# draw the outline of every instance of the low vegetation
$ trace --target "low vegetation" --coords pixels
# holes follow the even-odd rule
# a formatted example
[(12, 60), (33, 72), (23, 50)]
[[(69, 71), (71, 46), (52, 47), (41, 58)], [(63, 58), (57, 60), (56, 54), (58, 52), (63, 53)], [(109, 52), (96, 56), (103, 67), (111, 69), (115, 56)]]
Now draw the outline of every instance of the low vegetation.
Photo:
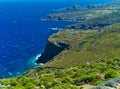
[(116, 11), (109, 14), (106, 14), (102, 16), (94, 18), (89, 19), (83, 22), (79, 23), (66, 26), (66, 28), (77, 29), (100, 29), (107, 26), (117, 23), (120, 23), (120, 17), (119, 19), (120, 13), (119, 9), (116, 13)]
[[(100, 31), (90, 30), (86, 31), (80, 30), (82, 31), (67, 30), (59, 32), (56, 34), (52, 35), (48, 40), (54, 43), (60, 41), (69, 44), (69, 49), (64, 50), (60, 53), (52, 60), (41, 67), (37, 67), (32, 69), (28, 71), (25, 75), (14, 78), (6, 79), (1, 79), (0, 82), (0, 89), (83, 89), (84, 86), (82, 86), (87, 84), (92, 86), (85, 88), (86, 89), (91, 89), (92, 87), (102, 83), (106, 81), (107, 80), (120, 76), (120, 49), (120, 45), (119, 47), (120, 41), (120, 35), (119, 37), (120, 29), (120, 24), (117, 24), (107, 27)], [(98, 88), (92, 88), (95, 89), (100, 89)]]
[(55, 44), (56, 42), (60, 42), (64, 43), (69, 44), (69, 49), (64, 50), (58, 54), (58, 55), (53, 58), (53, 61), (48, 62), (43, 66), (56, 67), (63, 67), (74, 66), (88, 63), (92, 63), (91, 61), (95, 60), (99, 60), (105, 58), (107, 58), (120, 57), (120, 45), (119, 47), (120, 42), (119, 38), (120, 30), (120, 24), (116, 24), (105, 28), (101, 30), (89, 30), (85, 31), (81, 30), (65, 30), (60, 32), (55, 35), (57, 35), (56, 38), (51, 36), (49, 39), (49, 41), (53, 42)]
[[(120, 12), (120, 6), (119, 2), (113, 2), (115, 3), (103, 4), (92, 4), (85, 6), (81, 7), (83, 6), (76, 5), (72, 7), (63, 8), (62, 7), (63, 11), (53, 14), (50, 14), (44, 19), (49, 20), (65, 21), (72, 21), (77, 23), (71, 24), (69, 25), (64, 27), (64, 28), (75, 29), (100, 29), (106, 26), (108, 26), (116, 23), (120, 23), (120, 18), (119, 20)], [(68, 10), (68, 12), (64, 12), (66, 11)]]
[[(118, 76), (120, 75), (120, 62), (119, 64), (120, 58), (113, 58), (111, 59), (105, 59), (94, 61), (93, 64), (84, 64), (80, 66), (66, 68), (62, 69), (52, 68), (46, 68), (35, 71), (33, 73), (29, 73), (23, 76), (9, 79), (6, 79), (0, 80), (0, 84), (5, 86), (7, 86), (1, 89), (79, 89), (81, 86), (82, 85), (86, 84), (95, 85), (102, 83), (105, 81)], [(37, 69), (39, 69), (38, 67)]]

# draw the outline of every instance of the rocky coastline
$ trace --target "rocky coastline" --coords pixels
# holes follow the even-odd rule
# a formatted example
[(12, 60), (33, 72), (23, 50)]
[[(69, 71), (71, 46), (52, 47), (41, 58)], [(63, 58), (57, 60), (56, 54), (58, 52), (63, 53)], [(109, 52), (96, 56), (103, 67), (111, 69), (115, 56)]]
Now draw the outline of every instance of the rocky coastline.
[[(119, 14), (120, 10), (120, 5), (117, 3), (112, 3), (108, 4), (92, 4), (85, 6), (73, 5), (75, 6), (69, 7), (61, 8), (57, 11), (61, 11), (59, 12), (54, 14), (50, 14), (43, 19), (49, 20), (62, 21), (71, 21), (76, 22), (75, 24), (71, 24), (67, 26), (66, 26), (62, 28), (77, 29), (100, 29), (106, 26), (113, 25), (111, 24), (119, 23), (120, 21), (118, 18), (116, 20), (116, 16), (117, 17), (119, 17), (120, 13)], [(67, 11), (69, 12), (66, 12)], [(110, 18), (112, 19), (109, 19)]]
[(44, 53), (41, 54), (41, 55), (36, 62), (39, 63), (45, 63), (53, 59), (54, 59), (54, 57), (60, 53), (62, 51), (69, 48), (69, 45), (61, 42), (57, 42), (53, 43), (54, 42), (47, 41), (47, 42)]

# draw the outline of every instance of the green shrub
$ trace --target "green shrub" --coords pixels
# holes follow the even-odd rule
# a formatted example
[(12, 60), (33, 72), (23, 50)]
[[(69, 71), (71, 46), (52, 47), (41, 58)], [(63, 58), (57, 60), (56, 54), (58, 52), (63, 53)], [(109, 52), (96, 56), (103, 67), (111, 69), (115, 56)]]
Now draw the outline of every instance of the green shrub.
[(32, 79), (31, 79), (28, 81), (35, 85), (39, 84), (38, 83), (38, 80)]
[(105, 79), (113, 78), (119, 76), (118, 72), (112, 69), (109, 69), (106, 73), (104, 77), (105, 77)]
[(86, 70), (77, 70), (74, 75), (73, 77), (75, 78), (82, 77), (84, 75), (86, 75)]
[(83, 77), (78, 78), (74, 80), (74, 84), (79, 85), (83, 84), (84, 83), (89, 83), (96, 79), (96, 75), (92, 74), (90, 75), (83, 75)]
[(77, 87), (73, 85), (67, 84), (63, 83), (65, 84), (62, 84), (55, 86), (49, 89), (80, 89), (78, 88)]
[(49, 83), (45, 85), (46, 89), (48, 89), (52, 87), (53, 87), (52, 82)]
[(10, 85), (10, 79), (2, 79), (4, 80), (0, 80), (0, 84), (5, 85)]
[(35, 85), (31, 83), (27, 83), (25, 86), (25, 89), (35, 89), (36, 86)]
[(68, 77), (65, 78), (60, 82), (65, 83), (73, 84), (73, 79), (72, 79)]
[(103, 83), (105, 80), (104, 80), (100, 79), (102, 80), (98, 80), (93, 84), (96, 85)]
[(68, 77), (67, 73), (66, 73), (62, 71), (61, 72), (57, 72), (55, 73), (56, 77), (57, 78), (61, 78)]
[(71, 69), (69, 70), (67, 70), (66, 73), (67, 75), (72, 76), (74, 75), (74, 71)]
[(25, 87), (21, 85), (16, 85), (18, 86), (13, 86), (7, 89), (25, 89)]
[(54, 77), (51, 75), (47, 75), (43, 76), (40, 78), (39, 85), (45, 85), (45, 86), (49, 83), (54, 81)]
[(17, 86), (18, 82), (15, 80), (11, 80), (10, 83), (11, 86)]
[(91, 82), (96, 79), (96, 76), (94, 75), (89, 75), (82, 79), (82, 81), (83, 81), (87, 83), (87, 82)]

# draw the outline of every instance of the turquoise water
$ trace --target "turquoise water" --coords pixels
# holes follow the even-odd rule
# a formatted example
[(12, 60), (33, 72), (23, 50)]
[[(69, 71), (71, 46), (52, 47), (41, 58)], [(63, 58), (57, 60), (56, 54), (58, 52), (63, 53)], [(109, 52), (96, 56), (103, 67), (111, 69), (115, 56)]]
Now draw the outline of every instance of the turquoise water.
[(44, 17), (48, 15), (46, 14), (55, 13), (57, 13), (53, 11), (53, 9), (57, 9), (63, 7), (70, 6), (74, 4), (78, 4), (83, 5), (90, 3), (103, 3), (111, 1), (109, 0), (105, 0), (101, 1), (97, 0), (84, 0), (84, 3), (83, 0), (56, 0), (48, 1), (48, 0), (36, 2), (32, 2), (32, 0), (31, 1), (31, 2), (26, 1), (22, 2), (1, 2), (0, 5), (0, 78), (4, 78), (17, 76), (22, 74), (26, 72), (25, 71), (37, 65), (35, 62), (37, 56), (44, 52), (45, 45), (47, 40), (50, 35), (57, 32), (56, 30), (52, 30), (48, 28), (62, 27), (66, 25), (71, 24), (71, 22), (65, 22), (59, 21), (61, 22), (51, 21), (44, 21), (40, 19)]

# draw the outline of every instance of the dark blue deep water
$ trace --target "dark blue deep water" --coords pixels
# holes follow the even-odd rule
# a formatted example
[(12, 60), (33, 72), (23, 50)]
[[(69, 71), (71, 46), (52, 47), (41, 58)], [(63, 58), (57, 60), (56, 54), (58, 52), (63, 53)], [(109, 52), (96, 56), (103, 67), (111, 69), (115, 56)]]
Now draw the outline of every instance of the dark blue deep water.
[(26, 72), (25, 71), (35, 66), (37, 66), (37, 64), (35, 64), (35, 57), (43, 52), (44, 52), (45, 45), (47, 40), (50, 35), (57, 32), (57, 31), (49, 29), (49, 28), (56, 27), (62, 27), (66, 25), (72, 23), (70, 22), (65, 22), (47, 21), (43, 21), (40, 19), (48, 15), (46, 14), (54, 13), (56, 13), (52, 11), (52, 9), (56, 9), (62, 7), (70, 6), (75, 4), (79, 4), (84, 5), (90, 3), (103, 3), (111, 1), (114, 1), (112, 0), (88, 0), (79, 0), (52, 0), (46, 1), (48, 0), (36, 2), (33, 0), (33, 2), (24, 1), (22, 2), (0, 2), (0, 78), (4, 78), (17, 76), (22, 74)]

